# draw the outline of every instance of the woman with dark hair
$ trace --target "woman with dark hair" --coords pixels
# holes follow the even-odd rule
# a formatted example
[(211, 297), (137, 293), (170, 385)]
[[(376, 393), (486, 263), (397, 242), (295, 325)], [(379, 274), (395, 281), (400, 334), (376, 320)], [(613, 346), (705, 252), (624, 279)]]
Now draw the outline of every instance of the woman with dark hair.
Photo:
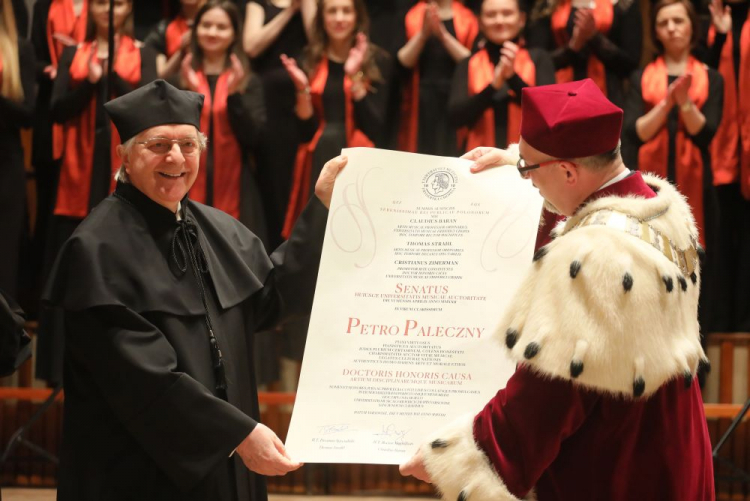
[(445, 104), (450, 96), (451, 80), (457, 63), (469, 57), (478, 33), (478, 23), (473, 13), (456, 0), (423, 1), (416, 4), (405, 16), (406, 44), (398, 51), (397, 58), (404, 71), (405, 83), (402, 95), (399, 150), (447, 156), (455, 156), (458, 152), (456, 130), (449, 122)]
[[(112, 88), (113, 94), (108, 96), (108, 70), (109, 0), (88, 0), (86, 40), (79, 45), (67, 47), (63, 50), (57, 70), (50, 106), (52, 119), (63, 126), (64, 132), (62, 138), (55, 137), (56, 147), (62, 154), (57, 191), (45, 254), (45, 269), (50, 269), (62, 244), (68, 239), (78, 225), (114, 188), (114, 174), (119, 166), (115, 148), (120, 142), (116, 130), (112, 129), (103, 107), (110, 98), (126, 94), (135, 88), (156, 78), (155, 55), (151, 50), (143, 48), (130, 36), (132, 29), (132, 2), (128, 0), (114, 0), (115, 55)], [(62, 326), (43, 311), (40, 320), (40, 358), (37, 367), (38, 377), (60, 382), (62, 353), (53, 353), (54, 336), (62, 336)]]
[(363, 0), (319, 0), (311, 40), (303, 56), (304, 60), (303, 69), (299, 68), (295, 60), (283, 55), (282, 60), (297, 89), (296, 114), (302, 122), (304, 144), (299, 148), (294, 173), (292, 190), (284, 227), (284, 235), (288, 236), (295, 221), (312, 193), (313, 185), (310, 179), (316, 179), (326, 161), (340, 154), (341, 148), (372, 145), (379, 140), (384, 128), (390, 63), (388, 55), (381, 49), (368, 42), (367, 34), (369, 21)]
[(527, 41), (531, 47), (539, 47), (551, 51), (556, 70), (556, 82), (562, 83), (591, 77), (612, 102), (621, 106), (624, 99), (623, 81), (637, 68), (641, 57), (642, 45), (641, 13), (638, 2), (634, 0), (537, 0), (531, 11), (531, 20), (527, 34)]
[(747, 91), (750, 87), (750, 3), (746, 0), (728, 0), (725, 6), (721, 0), (713, 0), (709, 5), (712, 20), (708, 35), (708, 50), (704, 61), (720, 73), (724, 80), (724, 99), (722, 120), (711, 145), (711, 157), (713, 173), (721, 214), (719, 251), (721, 255), (721, 291), (724, 299), (718, 303), (717, 318), (724, 321), (716, 328), (722, 332), (750, 332), (750, 309), (747, 304), (747, 299), (750, 295), (750, 262), (747, 258), (750, 254), (750, 119), (750, 96)]
[(479, 146), (504, 148), (513, 143), (518, 142), (520, 133), (520, 108), (521, 90), (525, 87), (555, 83), (554, 67), (551, 58), (545, 50), (536, 48), (527, 49), (523, 37), (526, 15), (521, 9), (518, 0), (483, 0), (479, 21), (484, 40), (482, 48), (473, 55), (460, 63), (455, 71), (448, 109), (449, 116), (454, 126), (468, 128), (465, 151), (469, 151)]
[(20, 246), (24, 232), (24, 224), (26, 211), (24, 155), (20, 135), (20, 128), (30, 126), (32, 122), (35, 96), (34, 87), (35, 61), (32, 46), (23, 39), (19, 38), (11, 0), (0, 0), (0, 83), (0, 158), (2, 163), (0, 169), (0, 236), (0, 287), (12, 297), (17, 297), (18, 273)]
[(179, 0), (180, 8), (178, 14), (171, 20), (162, 19), (149, 34), (144, 41), (144, 45), (152, 48), (157, 54), (156, 59), (157, 73), (159, 77), (167, 79), (178, 72), (182, 61), (187, 52), (191, 39), (191, 30), (196, 14), (206, 0)]
[(251, 0), (247, 2), (243, 38), (243, 48), (252, 61), (253, 69), (262, 83), (268, 120), (258, 152), (259, 162), (258, 177), (264, 204), (270, 248), (274, 248), (282, 242), (281, 232), (291, 187), (291, 178), (299, 142), (298, 121), (295, 112), (296, 94), (294, 85), (280, 59), (282, 53), (297, 59), (307, 43), (307, 34), (312, 28), (316, 6), (315, 0)]
[(201, 159), (199, 174), (191, 190), (191, 199), (217, 208), (237, 218), (264, 241), (266, 232), (261, 202), (253, 172), (254, 164), (253, 153), (257, 149), (260, 132), (265, 126), (266, 115), (261, 84), (258, 78), (250, 73), (248, 64), (239, 40), (241, 29), (239, 12), (234, 3), (228, 0), (210, 0), (197, 12), (191, 36), (191, 53), (183, 59), (181, 77), (183, 88), (204, 94), (205, 98), (201, 120), (201, 131), (208, 136), (208, 146)]
[[(687, 198), (692, 208), (700, 234), (700, 244), (706, 247), (707, 257), (703, 275), (708, 278), (716, 274), (716, 238), (718, 219), (716, 195), (714, 190), (709, 147), (721, 120), (723, 97), (723, 80), (719, 72), (707, 67), (690, 54), (698, 43), (697, 16), (690, 0), (659, 0), (652, 12), (652, 35), (657, 51), (657, 57), (643, 70), (636, 71), (631, 78), (631, 87), (625, 107), (624, 137), (633, 145), (628, 166), (660, 175), (676, 185)], [(705, 331), (712, 331), (715, 284), (708, 280), (702, 287), (701, 316)]]

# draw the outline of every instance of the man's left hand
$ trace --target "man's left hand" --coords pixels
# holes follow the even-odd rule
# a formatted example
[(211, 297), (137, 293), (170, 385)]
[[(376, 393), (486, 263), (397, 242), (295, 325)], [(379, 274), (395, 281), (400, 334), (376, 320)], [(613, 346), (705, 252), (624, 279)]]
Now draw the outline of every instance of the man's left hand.
[(399, 468), (400, 473), (404, 476), (413, 476), (418, 479), (428, 483), (432, 483), (431, 478), (425, 467), (421, 451), (419, 449), (410, 460), (400, 465)]
[(331, 198), (336, 178), (341, 170), (345, 167), (348, 161), (346, 156), (341, 155), (330, 160), (325, 164), (319, 176), (315, 186), (315, 193), (326, 208), (330, 207)]

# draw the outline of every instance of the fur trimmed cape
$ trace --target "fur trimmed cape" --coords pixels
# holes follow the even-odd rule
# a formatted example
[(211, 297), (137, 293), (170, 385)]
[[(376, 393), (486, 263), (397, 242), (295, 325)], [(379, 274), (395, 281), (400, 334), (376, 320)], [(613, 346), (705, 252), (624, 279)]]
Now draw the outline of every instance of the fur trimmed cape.
[[(521, 381), (507, 394), (502, 390), (481, 414), (482, 424), (465, 416), (437, 433), (420, 448), (426, 468), (445, 500), (500, 501), (520, 499), (512, 491), (530, 501), (536, 498), (533, 490), (519, 489), (519, 477), (546, 468), (536, 454), (552, 462), (571, 431), (555, 430), (556, 418), (537, 414), (547, 406), (542, 402), (526, 408), (524, 401), (506, 408), (513, 398), (523, 398), (544, 387), (530, 387), (518, 394), (520, 384), (553, 385), (545, 390), (548, 399), (559, 389), (582, 388), (584, 396), (574, 403), (589, 405), (599, 394), (619, 403), (607, 409), (623, 409), (631, 401), (635, 412), (646, 416), (651, 395), (657, 407), (675, 397), (686, 408), (701, 407), (686, 420), (703, 417), (698, 390), (675, 396), (674, 378), (684, 378), (685, 385), (691, 385), (698, 366), (705, 356), (700, 345), (697, 306), (700, 283), (697, 259), (690, 267), (690, 275), (665, 253), (635, 235), (601, 224), (580, 224), (604, 209), (637, 220), (668, 240), (677, 251), (693, 251), (698, 232), (686, 201), (669, 183), (656, 177), (643, 175), (646, 184), (657, 194), (653, 199), (634, 196), (603, 196), (584, 205), (575, 215), (560, 223), (554, 231), (555, 239), (536, 253), (534, 264), (504, 316), (496, 339), (506, 345), (510, 356), (520, 364)], [(711, 491), (713, 486), (707, 430), (695, 430), (695, 442), (674, 448), (678, 455), (686, 448), (695, 454), (695, 464), (682, 467), (679, 473), (700, 471), (690, 492)], [(562, 420), (580, 431), (592, 407), (572, 409)], [(488, 458), (491, 449), (494, 463), (501, 452), (503, 465), (515, 464), (511, 483)], [(640, 447), (626, 446), (620, 459), (627, 462), (646, 459)], [(620, 427), (624, 441), (642, 435), (625, 435), (627, 426), (616, 418), (607, 426)], [(654, 465), (661, 465), (670, 452), (653, 454)], [(583, 438), (589, 456), (599, 442)], [(626, 412), (621, 417), (626, 422), (634, 416)], [(667, 486), (672, 485), (664, 478), (658, 481)], [(565, 396), (554, 405), (565, 405)], [(683, 475), (676, 482), (687, 485)], [(533, 435), (539, 430), (546, 430), (541, 436)], [(639, 420), (628, 424), (641, 426)], [(528, 445), (522, 441), (534, 437)], [(665, 424), (660, 420), (654, 429)], [(544, 412), (557, 412), (551, 407)]]

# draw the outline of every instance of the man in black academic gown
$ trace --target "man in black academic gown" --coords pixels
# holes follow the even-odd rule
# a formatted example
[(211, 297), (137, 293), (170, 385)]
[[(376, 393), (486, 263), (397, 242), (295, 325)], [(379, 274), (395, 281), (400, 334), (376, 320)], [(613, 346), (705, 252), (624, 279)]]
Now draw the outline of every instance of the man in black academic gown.
[(260, 423), (252, 360), (253, 332), (277, 322), (279, 315), (310, 314), (324, 231), (307, 221), (326, 215), (335, 177), (347, 161), (341, 157), (327, 163), (316, 185), (316, 191), (288, 241), (268, 257), (259, 239), (228, 214), (190, 200), (186, 195), (196, 177), (205, 138), (199, 131), (203, 95), (174, 88), (160, 79), (105, 105), (124, 143), (117, 149), (122, 162), (115, 193), (103, 201), (81, 224), (59, 255), (44, 298), (65, 309), (66, 343), (64, 370), (65, 408), (57, 499), (78, 501), (167, 500), (265, 500), (267, 495), (262, 475), (282, 475), (301, 466), (289, 458), (275, 433)]

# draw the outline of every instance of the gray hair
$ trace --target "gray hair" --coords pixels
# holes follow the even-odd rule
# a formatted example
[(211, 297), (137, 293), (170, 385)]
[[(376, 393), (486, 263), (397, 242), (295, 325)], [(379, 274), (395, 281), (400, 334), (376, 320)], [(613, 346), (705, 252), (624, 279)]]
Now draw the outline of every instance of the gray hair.
[(617, 146), (613, 149), (604, 153), (592, 156), (580, 158), (572, 159), (572, 162), (583, 166), (593, 170), (600, 170), (605, 169), (621, 158), (621, 141), (618, 141)]
[[(130, 183), (130, 180), (124, 165), (121, 165), (114, 176), (115, 181), (126, 183)], [(196, 133), (200, 151), (204, 151), (207, 147), (208, 137), (197, 128), (196, 129)], [(124, 156), (129, 156), (133, 147), (136, 143), (137, 136), (135, 136), (120, 145), (124, 148)]]

